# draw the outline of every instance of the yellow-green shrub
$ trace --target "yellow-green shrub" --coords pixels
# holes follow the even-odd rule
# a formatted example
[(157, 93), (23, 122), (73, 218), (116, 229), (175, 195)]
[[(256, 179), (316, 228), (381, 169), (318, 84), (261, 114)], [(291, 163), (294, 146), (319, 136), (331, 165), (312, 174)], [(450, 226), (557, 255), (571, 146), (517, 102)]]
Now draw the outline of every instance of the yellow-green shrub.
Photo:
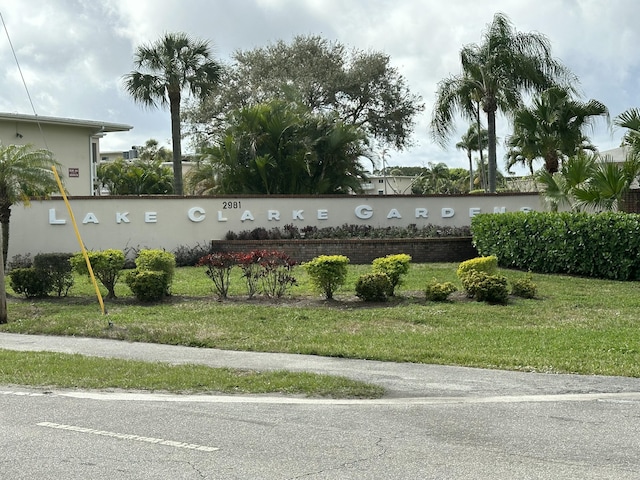
[(364, 301), (387, 301), (388, 293), (391, 289), (391, 283), (388, 276), (384, 273), (379, 272), (377, 273), (368, 273), (359, 276), (356, 282), (355, 289), (356, 295)]
[(486, 273), (492, 275), (496, 273), (498, 268), (498, 260), (496, 256), (486, 256), (484, 257), (479, 257), (461, 262), (457, 269), (457, 275), (462, 281), (462, 277), (468, 272), (472, 270)]
[(396, 286), (400, 285), (402, 280), (401, 277), (408, 273), (411, 260), (411, 256), (407, 254), (394, 254), (383, 257), (374, 259), (372, 263), (372, 269), (373, 273), (383, 273), (387, 275), (391, 284), (391, 289), (388, 293), (389, 296), (393, 296)]
[(426, 284), (425, 291), (425, 296), (427, 301), (445, 301), (451, 293), (457, 291), (457, 287), (453, 283), (449, 282), (439, 283), (434, 280)]
[(326, 299), (332, 299), (335, 291), (345, 283), (348, 270), (349, 258), (342, 255), (322, 255), (302, 264), (308, 275), (313, 286), (322, 292)]
[(137, 269), (128, 273), (125, 277), (125, 281), (138, 300), (146, 302), (151, 302), (160, 300), (165, 296), (167, 288), (167, 277), (166, 273), (162, 271), (140, 270)]
[[(94, 276), (99, 280), (108, 291), (107, 298), (116, 298), (114, 287), (125, 265), (125, 256), (123, 250), (109, 249), (101, 251), (88, 251), (87, 255), (89, 259)], [(89, 275), (89, 271), (82, 253), (76, 253), (69, 259), (74, 270), (80, 274)]]
[(537, 293), (537, 285), (533, 282), (531, 274), (527, 276), (516, 280), (511, 282), (511, 291), (512, 295), (517, 296), (522, 298), (531, 299), (535, 298)]
[(498, 304), (503, 304), (507, 302), (508, 296), (507, 278), (499, 274), (490, 275), (483, 271), (468, 270), (461, 278), (462, 283), (468, 296), (480, 301)]
[(140, 251), (135, 261), (137, 271), (143, 271), (164, 272), (165, 289), (165, 295), (170, 295), (170, 287), (174, 276), (176, 264), (175, 256), (173, 253), (158, 249), (147, 249)]

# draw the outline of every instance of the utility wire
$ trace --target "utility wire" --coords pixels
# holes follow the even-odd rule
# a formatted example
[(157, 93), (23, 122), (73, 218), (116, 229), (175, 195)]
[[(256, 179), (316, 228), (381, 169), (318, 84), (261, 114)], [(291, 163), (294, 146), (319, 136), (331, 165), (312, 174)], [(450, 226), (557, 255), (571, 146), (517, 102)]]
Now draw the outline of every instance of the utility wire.
[(41, 125), (37, 118), (38, 116), (27, 85), (21, 68), (12, 42), (3, 16), (0, 11), (0, 18), (2, 22), (9, 44), (17, 66), (20, 76), (28, 98), (30, 104), (33, 112), (45, 146), (48, 150), (47, 142)]

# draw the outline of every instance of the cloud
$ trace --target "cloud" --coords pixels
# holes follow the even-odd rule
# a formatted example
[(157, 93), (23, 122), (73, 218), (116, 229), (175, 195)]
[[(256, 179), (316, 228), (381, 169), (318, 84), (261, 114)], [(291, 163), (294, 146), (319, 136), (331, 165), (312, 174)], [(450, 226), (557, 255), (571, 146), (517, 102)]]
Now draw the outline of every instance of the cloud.
[[(636, 53), (640, 40), (640, 2), (633, 0), (560, 0), (532, 3), (519, 0), (496, 0), (490, 3), (473, 0), (369, 0), (365, 1), (319, 0), (176, 0), (160, 2), (148, 0), (6, 0), (0, 8), (37, 114), (125, 123), (135, 126), (131, 132), (107, 135), (102, 143), (105, 149), (124, 150), (153, 138), (168, 146), (170, 135), (169, 113), (165, 110), (149, 110), (136, 105), (121, 88), (121, 76), (133, 68), (133, 54), (137, 45), (154, 41), (165, 32), (182, 31), (211, 41), (218, 60), (229, 62), (234, 51), (260, 47), (281, 39), (289, 42), (295, 35), (316, 34), (358, 49), (381, 51), (389, 55), (393, 64), (407, 80), (410, 89), (424, 98), (426, 109), (416, 122), (415, 147), (406, 152), (391, 154), (389, 164), (421, 165), (442, 161), (453, 167), (466, 167), (466, 154), (455, 150), (456, 138), (445, 151), (432, 143), (427, 131), (437, 82), (460, 71), (459, 52), (463, 45), (480, 41), (495, 12), (505, 12), (518, 31), (536, 31), (548, 36), (554, 53), (580, 78), (584, 99), (594, 98), (606, 104), (614, 116), (629, 108), (639, 106), (637, 93), (640, 89), (640, 58)], [(6, 67), (0, 78), (0, 111), (32, 113), (32, 109), (5, 34), (0, 42), (0, 58)], [(598, 125), (591, 138), (602, 149), (616, 147), (623, 132), (612, 132), (604, 125)], [(508, 121), (500, 119), (498, 135), (503, 138), (509, 133)], [(464, 121), (458, 124), (460, 136), (467, 128)]]

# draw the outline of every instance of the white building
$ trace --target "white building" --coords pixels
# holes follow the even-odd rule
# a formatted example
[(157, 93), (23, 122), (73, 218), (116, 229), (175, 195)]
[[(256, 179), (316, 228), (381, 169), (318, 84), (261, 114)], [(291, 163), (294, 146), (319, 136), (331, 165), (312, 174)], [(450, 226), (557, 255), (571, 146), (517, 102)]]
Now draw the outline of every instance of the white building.
[(408, 195), (412, 194), (412, 188), (415, 182), (419, 180), (420, 176), (400, 176), (390, 175), (386, 176), (372, 175), (368, 175), (368, 181), (361, 184), (364, 194), (371, 195)]
[(0, 142), (4, 145), (16, 144), (21, 145), (29, 144), (38, 149), (46, 149), (52, 152), (54, 157), (62, 166), (61, 175), (69, 195), (79, 196), (96, 195), (95, 180), (95, 170), (100, 157), (100, 140), (106, 133), (130, 131), (133, 127), (129, 125), (89, 120), (84, 120), (0, 112)]

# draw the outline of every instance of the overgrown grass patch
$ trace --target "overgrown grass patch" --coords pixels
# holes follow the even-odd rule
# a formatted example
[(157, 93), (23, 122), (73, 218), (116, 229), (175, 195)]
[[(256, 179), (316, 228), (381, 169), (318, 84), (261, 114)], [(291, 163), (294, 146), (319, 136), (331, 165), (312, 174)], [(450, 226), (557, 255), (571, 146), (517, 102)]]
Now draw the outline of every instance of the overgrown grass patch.
[(384, 392), (383, 388), (341, 377), (285, 371), (261, 372), (223, 368), (212, 368), (195, 365), (174, 365), (115, 359), (110, 359), (46, 352), (17, 352), (0, 350), (0, 384), (16, 384), (49, 387), (95, 389), (126, 389), (184, 393), (230, 393), (254, 394), (275, 393), (279, 394), (349, 398), (379, 398)]

